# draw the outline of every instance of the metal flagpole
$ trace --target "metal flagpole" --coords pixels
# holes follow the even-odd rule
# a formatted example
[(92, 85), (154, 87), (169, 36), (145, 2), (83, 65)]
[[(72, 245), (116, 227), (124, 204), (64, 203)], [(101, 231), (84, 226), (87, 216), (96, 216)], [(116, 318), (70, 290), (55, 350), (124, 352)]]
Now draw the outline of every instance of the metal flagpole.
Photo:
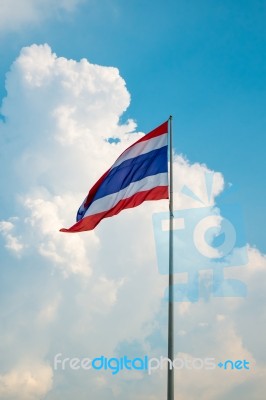
[[(173, 221), (174, 217), (173, 210), (173, 145), (172, 122), (172, 115), (169, 118), (169, 125), (170, 141), (169, 145), (170, 149), (170, 154), (169, 161), (170, 159), (169, 180), (169, 288), (168, 311), (168, 359), (173, 362), (174, 358), (174, 307), (173, 284)], [(170, 368), (169, 361), (168, 364), (167, 389), (167, 400), (174, 400), (174, 368)]]

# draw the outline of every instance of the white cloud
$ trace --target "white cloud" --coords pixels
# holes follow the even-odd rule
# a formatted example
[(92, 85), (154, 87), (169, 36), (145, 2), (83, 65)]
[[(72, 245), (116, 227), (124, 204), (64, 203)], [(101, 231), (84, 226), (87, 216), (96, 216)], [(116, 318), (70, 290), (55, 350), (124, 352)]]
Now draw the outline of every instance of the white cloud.
[(6, 32), (15, 31), (30, 24), (37, 24), (41, 21), (54, 15), (56, 16), (59, 12), (63, 11), (72, 12), (78, 4), (84, 1), (84, 0), (12, 0), (1, 0), (0, 4), (1, 8), (0, 17), (0, 32)]
[[(1, 170), (10, 190), (10, 197), (14, 189), (19, 190), (30, 189), (30, 193), (21, 195), (20, 204), (30, 211), (24, 223), (36, 230), (36, 245), (40, 253), (59, 266), (64, 265), (65, 270), (90, 274), (90, 263), (87, 254), (92, 247), (98, 246), (97, 235), (91, 231), (89, 243), (85, 244), (84, 239), (74, 235), (63, 235), (57, 231), (63, 224), (63, 215), (68, 217), (67, 224), (72, 224), (77, 205), (82, 199), (88, 186), (104, 167), (106, 168), (122, 146), (112, 146), (105, 142), (105, 138), (114, 134), (121, 136), (125, 130), (133, 130), (135, 125), (131, 120), (124, 125), (118, 126), (119, 117), (129, 103), (129, 95), (125, 87), (125, 83), (120, 77), (117, 69), (91, 65), (86, 59), (79, 62), (58, 58), (51, 51), (48, 45), (34, 46), (23, 49), (19, 58), (13, 65), (7, 79), (8, 96), (3, 103), (2, 112), (7, 118), (7, 124), (3, 126), (3, 134), (16, 143), (11, 145), (19, 152), (19, 158), (15, 154), (12, 167), (17, 171), (11, 184), (9, 177), (10, 171)], [(132, 142), (133, 138), (129, 138), (126, 142)], [(70, 189), (73, 194), (67, 194)], [(89, 153), (91, 160), (87, 160)], [(60, 248), (64, 248), (63, 255)]]
[(52, 381), (53, 373), (51, 367), (47, 365), (32, 361), (25, 365), (21, 365), (13, 369), (7, 373), (0, 376), (0, 394), (1, 398), (6, 399), (36, 400), (43, 398), (52, 387)]
[(37, 318), (38, 323), (42, 326), (49, 324), (55, 320), (58, 316), (58, 309), (60, 304), (61, 298), (59, 295), (53, 299), (49, 301), (49, 303), (44, 305), (42, 309), (41, 309)]
[[(61, 234), (59, 228), (73, 224), (76, 211), (91, 186), (125, 148), (141, 136), (133, 121), (118, 122), (130, 103), (130, 96), (117, 69), (94, 65), (85, 60), (78, 62), (55, 56), (48, 45), (38, 46), (34, 45), (22, 50), (7, 76), (7, 96), (4, 100), (1, 112), (6, 116), (6, 122), (0, 124), (1, 146), (4, 150), (0, 174), (5, 190), (2, 204), (7, 213), (0, 226), (1, 233), (10, 252), (21, 255), (21, 259), (13, 258), (14, 268), (5, 267), (4, 272), (9, 278), (8, 292), (4, 296), (4, 328), (0, 340), (0, 356), (7, 366), (2, 373), (2, 390), (8, 387), (12, 396), (24, 380), (29, 396), (41, 397), (51, 388), (52, 374), (45, 362), (52, 364), (54, 355), (60, 352), (67, 356), (85, 356), (114, 355), (134, 349), (135, 353), (147, 353), (152, 356), (165, 354), (167, 303), (161, 301), (168, 277), (158, 274), (153, 233), (152, 213), (168, 210), (167, 201), (147, 203), (133, 210), (128, 210), (111, 219), (105, 219), (95, 231), (81, 234)], [(265, 279), (265, 257), (256, 250), (249, 247), (249, 267), (234, 268), (236, 276), (247, 284), (249, 291), (248, 299), (210, 299), (194, 303), (176, 303), (176, 338), (179, 349), (189, 357), (247, 357), (253, 364), (259, 360), (258, 370), (247, 375), (231, 375), (229, 379), (218, 370), (214, 374), (198, 371), (192, 374), (185, 371), (177, 373), (177, 393), (181, 399), (191, 400), (196, 397), (209, 400), (216, 398), (224, 399), (236, 388), (241, 388), (245, 379), (257, 394), (249, 397), (258, 400), (264, 383), (260, 375), (264, 370), (266, 355), (259, 355), (260, 343), (250, 325), (254, 325), (254, 310), (261, 308), (258, 324), (263, 324), (265, 295), (262, 286)], [(149, 378), (144, 375), (116, 376), (116, 384), (111, 374), (74, 374), (70, 371), (56, 371), (53, 378), (53, 387), (46, 395), (47, 400), (59, 398), (85, 400), (89, 389), (92, 398), (110, 399), (109, 385), (112, 389), (114, 399), (158, 399), (164, 396), (166, 372), (155, 374)], [(215, 172), (212, 196), (208, 199), (205, 184), (205, 174), (212, 172), (203, 164), (191, 164), (181, 156), (176, 156), (174, 165), (175, 181), (175, 207), (182, 209), (213, 204), (217, 195), (225, 188), (224, 179), (220, 173)], [(29, 357), (40, 360), (43, 370), (41, 381), (25, 363)], [(179, 193), (184, 185), (190, 187), (202, 203)], [(109, 144), (106, 139), (113, 136), (121, 140), (118, 144)], [(5, 254), (4, 265), (8, 266), (11, 258)], [(23, 365), (24, 371), (19, 374), (17, 365)], [(134, 390), (127, 392), (129, 379)], [(15, 389), (11, 389), (11, 380)]]
[(12, 232), (14, 229), (14, 225), (12, 222), (8, 221), (0, 221), (0, 232), (3, 236), (5, 239), (5, 243), (6, 241), (5, 247), (8, 249), (12, 252), (19, 256), (22, 251), (24, 247), (21, 237), (17, 237), (12, 234)]

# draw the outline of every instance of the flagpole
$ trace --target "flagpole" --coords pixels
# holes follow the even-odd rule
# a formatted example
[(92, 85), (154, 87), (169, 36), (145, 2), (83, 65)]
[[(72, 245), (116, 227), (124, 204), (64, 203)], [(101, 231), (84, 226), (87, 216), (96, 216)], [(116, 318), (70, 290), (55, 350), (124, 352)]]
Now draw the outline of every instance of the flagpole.
[[(170, 141), (169, 145), (170, 149), (170, 154), (169, 158), (170, 162), (169, 177), (169, 288), (168, 311), (168, 359), (173, 362), (174, 358), (174, 307), (173, 284), (173, 220), (174, 216), (173, 211), (173, 144), (172, 121), (172, 115), (169, 118), (169, 125)], [(167, 390), (167, 400), (174, 400), (174, 367), (170, 368), (170, 362), (168, 362)]]

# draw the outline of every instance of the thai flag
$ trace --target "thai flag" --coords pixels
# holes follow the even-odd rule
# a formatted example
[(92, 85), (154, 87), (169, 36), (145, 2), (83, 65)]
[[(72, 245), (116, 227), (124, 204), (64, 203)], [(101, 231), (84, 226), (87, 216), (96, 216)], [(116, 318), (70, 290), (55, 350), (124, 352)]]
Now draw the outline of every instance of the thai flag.
[(80, 232), (94, 229), (102, 219), (113, 216), (125, 209), (135, 207), (148, 200), (153, 200), (168, 199), (168, 147), (167, 143), (168, 123), (167, 121), (143, 137), (124, 151), (115, 162), (111, 168), (94, 184), (78, 211), (77, 216), (77, 221), (73, 226), (68, 229), (61, 229), (60, 232)]

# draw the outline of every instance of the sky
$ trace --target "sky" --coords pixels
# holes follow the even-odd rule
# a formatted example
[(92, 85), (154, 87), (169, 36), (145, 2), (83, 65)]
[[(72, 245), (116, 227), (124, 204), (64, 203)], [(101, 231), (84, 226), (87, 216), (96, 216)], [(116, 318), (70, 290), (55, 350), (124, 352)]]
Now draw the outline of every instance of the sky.
[[(176, 285), (190, 281), (189, 267), (200, 273), (199, 298), (195, 301), (175, 301), (175, 355), (184, 358), (250, 360), (251, 370), (195, 370), (179, 369), (175, 374), (176, 398), (189, 400), (264, 399), (266, 359), (264, 340), (266, 329), (265, 299), (266, 249), (264, 228), (265, 224), (265, 86), (266, 2), (261, 0), (229, 1), (157, 1), (149, 2), (112, 0), (0, 0), (0, 163), (1, 199), (0, 222), (1, 270), (0, 399), (51, 400), (80, 398), (158, 400), (166, 398), (166, 370), (157, 370), (150, 376), (144, 371), (122, 371), (115, 375), (108, 371), (55, 369), (54, 358), (59, 352), (64, 357), (116, 357), (167, 356), (167, 302), (164, 298), (168, 278), (161, 268), (164, 251), (164, 234), (156, 224), (166, 217), (168, 201), (149, 202), (104, 221), (94, 231), (77, 234), (61, 234), (59, 228), (73, 225), (77, 209), (93, 184), (125, 148), (172, 116), (174, 141), (174, 206), (177, 217), (182, 216), (191, 230), (175, 235)], [(197, 235), (190, 234), (199, 220), (209, 217), (213, 225), (221, 227), (221, 216), (228, 217), (237, 232), (237, 240), (229, 255), (221, 260), (193, 257)], [(239, 294), (233, 296), (226, 285), (222, 296), (214, 296), (206, 283), (226, 265), (225, 279), (236, 279), (239, 283), (231, 286)], [(110, 138), (119, 139), (118, 143), (110, 143)], [(211, 231), (211, 240), (218, 234)]]

